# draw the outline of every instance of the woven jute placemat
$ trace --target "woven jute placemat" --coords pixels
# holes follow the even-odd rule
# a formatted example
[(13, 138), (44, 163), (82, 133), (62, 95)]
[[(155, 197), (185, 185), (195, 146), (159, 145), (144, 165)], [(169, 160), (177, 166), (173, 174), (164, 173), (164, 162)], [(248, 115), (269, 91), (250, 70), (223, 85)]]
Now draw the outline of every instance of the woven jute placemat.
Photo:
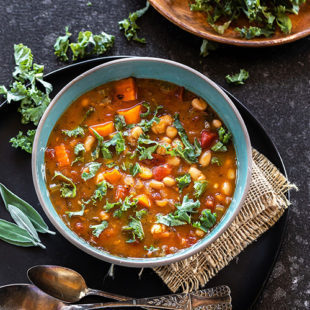
[(165, 266), (154, 268), (155, 272), (160, 276), (173, 293), (180, 289), (185, 292), (196, 290), (204, 285), (242, 251), (268, 229), (275, 224), (290, 204), (285, 194), (289, 190), (298, 188), (289, 182), (281, 172), (263, 155), (253, 149), (252, 156), (253, 160), (252, 171), (252, 178), (248, 194), (242, 207), (239, 213), (231, 225), (220, 237), (203, 251), (193, 256), (182, 261)]

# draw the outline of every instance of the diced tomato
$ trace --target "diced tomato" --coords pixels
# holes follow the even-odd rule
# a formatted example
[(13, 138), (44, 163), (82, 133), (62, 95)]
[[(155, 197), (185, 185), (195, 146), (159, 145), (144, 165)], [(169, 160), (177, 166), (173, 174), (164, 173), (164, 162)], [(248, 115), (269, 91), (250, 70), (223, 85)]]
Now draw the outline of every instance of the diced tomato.
[(86, 221), (85, 220), (83, 221), (84, 220), (76, 222), (74, 226), (74, 230), (77, 234), (81, 236), (82, 235), (84, 235), (87, 231), (88, 229), (86, 223), (82, 223)]
[(160, 193), (158, 192), (152, 192), (151, 195), (154, 200), (158, 200), (162, 199), (162, 197)]
[(156, 180), (160, 181), (165, 177), (171, 174), (172, 168), (168, 165), (160, 165), (162, 166), (154, 167), (152, 170), (153, 175)]
[(203, 149), (206, 148), (210, 147), (213, 141), (217, 138), (217, 134), (212, 132), (209, 132), (205, 130), (204, 129), (201, 133), (201, 138), (200, 143), (201, 141), (201, 146)]
[(122, 200), (127, 196), (128, 192), (128, 188), (124, 187), (126, 186), (118, 185), (116, 191), (115, 197), (118, 202), (119, 199), (123, 199)]
[(147, 165), (157, 166), (165, 163), (166, 159), (165, 160), (165, 156), (158, 154), (152, 154), (153, 158), (151, 159), (149, 159), (143, 160), (143, 163)]
[(183, 100), (184, 87), (178, 87), (175, 92), (175, 96), (178, 98), (176, 99)]
[(143, 194), (137, 196), (134, 198), (138, 199), (138, 203), (145, 207), (149, 207), (147, 208), (151, 207), (151, 203), (150, 200), (147, 195)]
[(208, 196), (205, 202), (205, 206), (206, 208), (211, 210), (211, 212), (214, 212), (214, 205), (215, 207), (214, 197), (212, 196)]
[(49, 149), (46, 149), (45, 153), (46, 157), (47, 157), (52, 160), (55, 159), (55, 150), (53, 149), (47, 148)]

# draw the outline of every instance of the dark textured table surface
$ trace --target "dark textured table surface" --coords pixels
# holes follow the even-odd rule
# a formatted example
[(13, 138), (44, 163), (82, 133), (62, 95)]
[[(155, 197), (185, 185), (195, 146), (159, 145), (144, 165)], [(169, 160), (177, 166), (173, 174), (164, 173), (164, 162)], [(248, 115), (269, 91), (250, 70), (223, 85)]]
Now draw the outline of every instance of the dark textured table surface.
[[(89, 7), (86, 0), (72, 1), (48, 0), (38, 1), (2, 0), (0, 14), (1, 25), (0, 32), (0, 56), (1, 62), (0, 85), (9, 83), (14, 64), (13, 57), (13, 44), (21, 42), (30, 47), (34, 54), (35, 62), (45, 65), (45, 73), (66, 65), (57, 61), (53, 54), (53, 45), (57, 37), (62, 34), (66, 25), (70, 26), (71, 31), (75, 37), (80, 30), (90, 30), (96, 33), (103, 31), (116, 36), (115, 47), (106, 55), (131, 55), (150, 56), (166, 58), (186, 64), (198, 70), (229, 90), (247, 106), (264, 126), (280, 151), (287, 169), (289, 179), (299, 187), (299, 192), (292, 192), (292, 204), (288, 222), (288, 227), (281, 252), (271, 277), (256, 309), (310, 309), (310, 282), (309, 235), (310, 205), (309, 201), (310, 183), (310, 148), (309, 143), (310, 121), (310, 37), (285, 46), (261, 49), (248, 49), (223, 46), (206, 58), (198, 57), (201, 40), (177, 28), (152, 9), (139, 22), (141, 28), (140, 35), (147, 39), (147, 45), (131, 42), (127, 42), (123, 34), (119, 32), (117, 22), (127, 16), (128, 12), (144, 6), (144, 0), (92, 0)], [(243, 68), (250, 72), (250, 78), (244, 86), (232, 87), (225, 84), (225, 74), (236, 72)]]

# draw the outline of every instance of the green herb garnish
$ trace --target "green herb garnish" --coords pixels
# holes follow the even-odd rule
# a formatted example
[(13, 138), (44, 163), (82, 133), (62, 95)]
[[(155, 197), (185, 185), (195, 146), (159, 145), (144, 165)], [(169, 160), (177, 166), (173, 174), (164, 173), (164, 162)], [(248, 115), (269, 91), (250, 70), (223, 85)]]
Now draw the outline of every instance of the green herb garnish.
[(126, 123), (125, 119), (123, 115), (116, 114), (114, 117), (114, 125), (117, 131), (119, 131), (126, 127)]
[[(13, 101), (17, 102), (21, 101), (18, 110), (22, 115), (21, 123), (26, 124), (31, 122), (35, 125), (37, 125), (47, 107), (50, 102), (49, 94), (52, 92), (52, 85), (49, 83), (43, 80), (43, 74), (44, 66), (33, 63), (33, 56), (30, 49), (22, 44), (14, 45), (14, 56), (16, 65), (13, 74), (14, 81), (9, 90), (4, 85), (0, 86), (0, 95), (3, 95), (10, 104)], [(39, 90), (37, 86), (41, 86), (43, 90)]]
[(112, 185), (108, 182), (104, 180), (98, 184), (97, 183), (97, 187), (92, 197), (92, 199), (96, 201), (98, 198), (101, 201), (104, 196), (106, 196), (108, 189), (109, 188), (113, 189), (113, 185)]
[(177, 210), (173, 213), (170, 213), (166, 215), (158, 214), (156, 223), (160, 223), (165, 225), (168, 226), (179, 226), (192, 223), (191, 222), (191, 214), (197, 212), (196, 210), (200, 207), (200, 203), (199, 200), (195, 201), (193, 199), (189, 199), (187, 194), (183, 198), (182, 204), (177, 204), (176, 206)]
[(216, 144), (211, 147), (211, 150), (215, 152), (225, 152), (227, 151), (227, 147), (221, 142), (219, 140)]
[(111, 210), (112, 209), (117, 206), (119, 206), (123, 203), (121, 201), (113, 203), (109, 203), (107, 199), (105, 206), (103, 208), (107, 211)]
[(66, 182), (62, 182), (61, 189), (60, 187), (61, 197), (66, 198), (74, 198), (76, 195), (76, 186), (74, 182), (69, 178), (60, 172), (59, 171), (55, 171), (53, 178), (54, 180), (56, 177), (60, 178)]
[(139, 27), (136, 23), (137, 19), (141, 17), (141, 16), (145, 14), (149, 7), (149, 3), (148, 0), (146, 3), (146, 7), (137, 11), (133, 13), (130, 13), (128, 18), (120, 21), (118, 22), (120, 30), (124, 30), (125, 37), (126, 37), (128, 41), (133, 40), (142, 43), (146, 43), (146, 42), (145, 38), (139, 38), (137, 34), (137, 29), (138, 31)]
[(221, 166), (221, 163), (218, 157), (212, 157), (211, 160), (211, 164), (218, 164), (216, 165)]
[(223, 144), (228, 144), (232, 137), (232, 134), (227, 130), (225, 130), (222, 126), (218, 131), (219, 139)]
[(56, 41), (54, 45), (54, 54), (62, 61), (66, 61), (68, 60), (67, 51), (69, 47), (69, 39), (72, 34), (69, 31), (69, 26), (65, 27), (65, 35), (63, 36), (59, 36), (56, 40)]
[(141, 165), (140, 167), (139, 163), (136, 163), (130, 167), (130, 173), (132, 176), (136, 176), (137, 174), (141, 172)]
[(142, 224), (140, 220), (131, 216), (130, 217), (130, 221), (128, 225), (127, 226), (123, 226), (122, 229), (124, 231), (128, 231), (132, 233), (132, 237), (131, 239), (126, 241), (127, 243), (131, 243), (137, 241), (137, 237), (141, 242), (144, 238), (144, 232)]
[(108, 227), (108, 222), (106, 221), (102, 221), (102, 223), (97, 225), (90, 225), (90, 228), (93, 229), (92, 234), (98, 238), (103, 231)]
[(184, 188), (188, 186), (191, 182), (191, 177), (189, 173), (187, 173), (182, 176), (176, 178), (176, 180), (178, 184), (177, 184), (180, 191), (181, 192), (182, 192)]
[(74, 148), (74, 153), (76, 156), (75, 160), (71, 163), (71, 166), (75, 163), (79, 161), (84, 161), (84, 155), (85, 151), (86, 151), (83, 143), (78, 143)]
[(180, 114), (176, 113), (174, 119), (174, 126), (178, 131), (178, 133), (184, 145), (184, 148), (180, 145), (176, 148), (174, 150), (176, 153), (190, 163), (195, 163), (198, 161), (197, 159), (201, 153), (201, 147), (197, 139), (195, 138), (194, 142), (194, 146), (190, 143), (187, 135), (186, 132), (179, 119), (179, 115)]
[(148, 252), (148, 253), (152, 253), (158, 251), (159, 249), (159, 247), (156, 247), (152, 245), (148, 247), (146, 246), (144, 246), (144, 250)]
[(203, 57), (205, 57), (209, 55), (211, 51), (217, 50), (218, 46), (216, 43), (209, 41), (205, 39), (203, 39), (200, 49), (200, 55)]
[(36, 131), (37, 130), (28, 130), (25, 136), (20, 130), (16, 137), (11, 138), (9, 142), (12, 144), (12, 147), (16, 148), (20, 147), (23, 150), (31, 154), (32, 152), (32, 147)]
[(84, 181), (86, 181), (94, 177), (101, 166), (103, 164), (96, 162), (90, 162), (86, 164), (85, 168), (88, 168), (88, 172), (83, 172), (81, 176)]
[(205, 191), (207, 187), (207, 183), (208, 184), (206, 180), (201, 180), (203, 181), (195, 181), (194, 184), (194, 188), (195, 192), (194, 193), (194, 197), (198, 199), (199, 198), (202, 196)]
[(69, 137), (79, 137), (77, 136), (83, 137), (84, 135), (84, 129), (80, 126), (76, 127), (75, 129), (71, 130), (62, 130), (62, 133), (68, 136)]
[(205, 232), (207, 233), (214, 225), (216, 223), (216, 219), (217, 217), (216, 213), (212, 213), (210, 209), (204, 209), (199, 217), (199, 221), (193, 223), (193, 227), (200, 229)]
[(246, 70), (242, 69), (241, 68), (240, 72), (232, 75), (226, 75), (226, 77), (225, 78), (227, 83), (237, 85), (243, 85), (248, 78), (249, 78), (249, 74)]
[(64, 212), (69, 216), (70, 219), (73, 216), (83, 216), (84, 214), (85, 209), (85, 205), (83, 203), (82, 206), (81, 210), (77, 211), (68, 211)]

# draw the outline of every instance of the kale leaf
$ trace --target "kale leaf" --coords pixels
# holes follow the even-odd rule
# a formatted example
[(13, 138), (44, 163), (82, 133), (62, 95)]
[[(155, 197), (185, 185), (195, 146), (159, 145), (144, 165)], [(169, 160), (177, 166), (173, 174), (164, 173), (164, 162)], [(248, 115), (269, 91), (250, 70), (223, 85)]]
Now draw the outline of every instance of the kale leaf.
[(61, 179), (66, 182), (62, 182), (60, 190), (61, 194), (61, 197), (66, 198), (72, 198), (76, 197), (76, 187), (75, 183), (71, 179), (60, 172), (56, 170), (52, 179), (55, 179), (56, 177), (61, 178)]
[(209, 41), (205, 39), (203, 39), (200, 49), (200, 55), (203, 57), (205, 57), (209, 55), (211, 51), (217, 50), (218, 46), (216, 43)]
[(113, 46), (115, 37), (104, 32), (102, 32), (99, 34), (94, 34), (90, 31), (83, 31), (79, 32), (77, 42), (69, 43), (69, 39), (71, 35), (68, 31), (68, 26), (65, 29), (66, 32), (65, 36), (61, 36), (57, 38), (54, 47), (55, 54), (60, 60), (64, 61), (68, 61), (68, 56), (69, 46), (72, 53), (72, 59), (73, 61), (84, 58), (91, 55), (100, 55), (104, 53)]
[(142, 171), (141, 169), (141, 165), (140, 167), (139, 163), (135, 163), (135, 164), (131, 166), (129, 170), (130, 170), (130, 174), (133, 176), (135, 176)]
[(73, 216), (83, 216), (84, 214), (85, 209), (85, 205), (83, 204), (82, 203), (82, 207), (80, 211), (66, 211), (65, 213), (71, 218)]
[(181, 204), (176, 204), (177, 209), (174, 213), (170, 213), (166, 215), (158, 214), (157, 215), (157, 219), (156, 223), (160, 223), (165, 225), (168, 226), (179, 226), (192, 223), (191, 222), (191, 215), (192, 213), (196, 213), (198, 208), (200, 207), (200, 203), (199, 200), (195, 201), (194, 200), (189, 198), (188, 195), (185, 195)]
[(193, 223), (193, 227), (200, 229), (207, 233), (214, 225), (216, 223), (216, 219), (217, 217), (216, 213), (212, 213), (210, 209), (204, 209), (199, 217), (199, 221)]
[(226, 77), (225, 78), (227, 83), (235, 85), (243, 85), (248, 78), (249, 78), (249, 74), (246, 70), (242, 69), (241, 68), (240, 72), (232, 75), (226, 75)]
[(114, 125), (117, 131), (119, 131), (126, 127), (126, 123), (125, 119), (123, 115), (116, 114), (114, 118)]
[(180, 191), (181, 192), (182, 192), (184, 188), (188, 186), (191, 182), (191, 177), (189, 173), (187, 173), (182, 176), (176, 178), (176, 180), (178, 184), (177, 184)]
[(145, 38), (139, 38), (137, 34), (137, 29), (138, 31), (139, 27), (136, 22), (138, 18), (145, 14), (149, 7), (149, 2), (147, 1), (145, 7), (141, 9), (129, 14), (128, 18), (120, 21), (118, 22), (120, 30), (124, 30), (124, 34), (128, 41), (132, 40), (136, 41), (140, 43), (146, 43), (146, 42)]
[(131, 216), (130, 217), (130, 221), (128, 225), (127, 226), (123, 226), (122, 229), (124, 231), (128, 231), (132, 233), (132, 237), (131, 239), (126, 241), (127, 243), (131, 243), (137, 241), (136, 238), (138, 238), (141, 242), (144, 238), (144, 232), (142, 224), (140, 220)]
[(14, 46), (14, 57), (16, 65), (13, 74), (14, 81), (9, 90), (4, 86), (0, 86), (0, 95), (3, 95), (10, 104), (13, 101), (21, 101), (18, 110), (22, 115), (21, 123), (26, 124), (31, 122), (36, 126), (50, 102), (49, 94), (52, 92), (52, 85), (49, 83), (43, 80), (43, 74), (44, 66), (33, 63), (33, 56), (31, 50), (26, 46), (22, 44), (18, 44)]
[(201, 147), (197, 139), (198, 138), (195, 138), (194, 143), (194, 145), (191, 144), (189, 140), (185, 130), (182, 125), (179, 119), (179, 115), (177, 112), (174, 117), (174, 126), (178, 131), (178, 133), (184, 145), (184, 148), (179, 144), (175, 150), (176, 153), (190, 163), (195, 163), (198, 161), (197, 159), (201, 153)]
[(92, 229), (93, 229), (92, 234), (98, 238), (103, 231), (108, 227), (108, 222), (106, 221), (101, 221), (103, 222), (97, 225), (92, 225), (88, 226)]
[(62, 133), (68, 136), (69, 137), (76, 137), (80, 136), (83, 137), (84, 135), (84, 129), (80, 126), (76, 127), (75, 129), (71, 130), (62, 130)]
[(103, 181), (98, 184), (97, 183), (97, 188), (94, 193), (92, 197), (93, 201), (96, 201), (98, 199), (101, 201), (104, 196), (106, 196), (108, 189), (109, 188), (113, 188), (113, 185), (112, 185), (108, 182), (105, 180), (103, 180)]
[(37, 130), (28, 130), (25, 136), (20, 130), (16, 137), (12, 137), (9, 142), (11, 143), (14, 148), (20, 148), (31, 154), (32, 152), (32, 147), (36, 131)]
[(90, 162), (88, 163), (87, 163), (84, 169), (85, 169), (81, 176), (84, 181), (86, 181), (94, 177), (101, 166), (103, 164), (96, 162)]
[(65, 26), (65, 35), (63, 36), (59, 36), (56, 40), (55, 44), (54, 45), (54, 54), (62, 61), (66, 61), (68, 60), (67, 51), (69, 47), (69, 39), (72, 34), (69, 31), (68, 25), (66, 28)]
[(195, 181), (194, 184), (194, 188), (195, 192), (194, 193), (194, 197), (198, 199), (205, 191), (207, 187), (208, 184), (206, 180), (203, 180), (199, 181)]

